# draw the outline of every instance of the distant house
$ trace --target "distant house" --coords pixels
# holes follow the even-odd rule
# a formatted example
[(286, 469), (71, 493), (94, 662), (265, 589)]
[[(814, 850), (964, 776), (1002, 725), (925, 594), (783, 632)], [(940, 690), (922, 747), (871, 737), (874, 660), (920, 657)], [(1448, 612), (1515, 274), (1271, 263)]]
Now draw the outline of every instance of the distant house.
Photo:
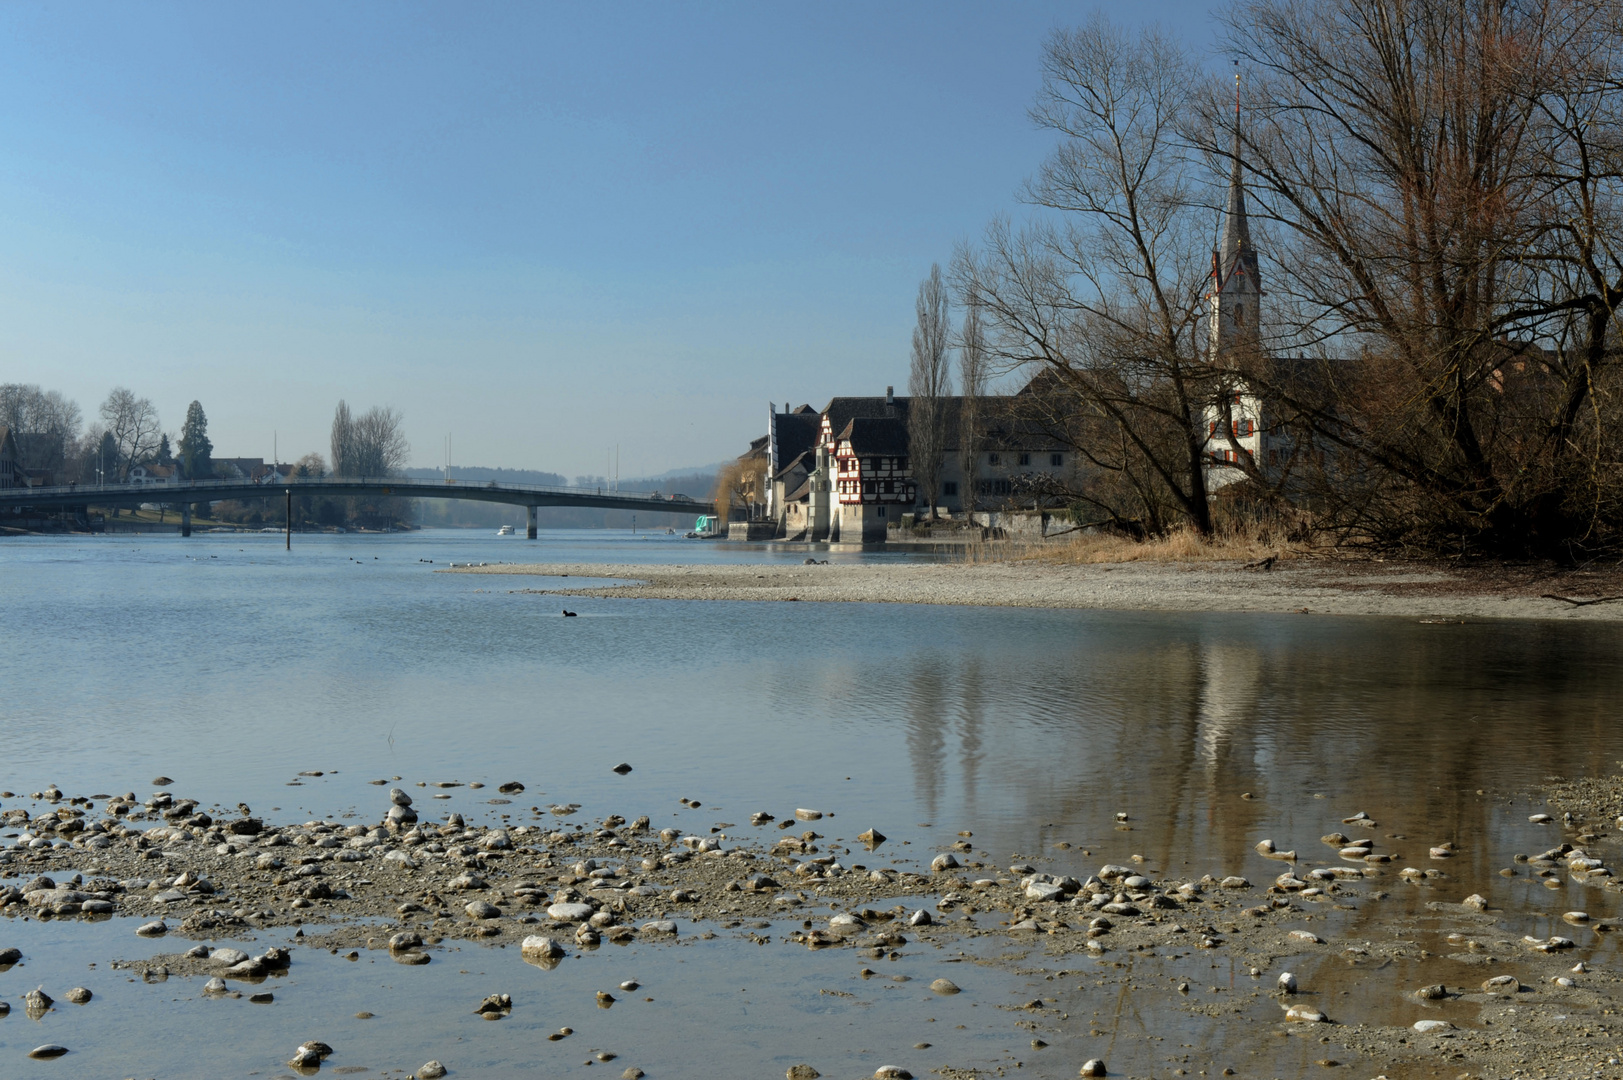
[(252, 480), (256, 472), (263, 469), (265, 465), (263, 458), (226, 458), (214, 457), (212, 461), (215, 477), (222, 479), (246, 482)]
[(835, 488), (841, 540), (882, 543), (888, 526), (905, 511), (912, 511), (916, 502), (916, 487), (909, 469), (907, 428), (902, 420), (895, 417), (852, 417), (834, 439)]
[(128, 471), (126, 482), (135, 485), (169, 486), (180, 483), (180, 469), (178, 465), (164, 465), (153, 463), (133, 465)]
[(9, 426), (0, 425), (0, 489), (16, 488), (29, 486), (26, 476), (21, 467), (16, 439)]
[[(776, 536), (787, 539), (875, 542), (884, 538), (885, 530), (904, 513), (928, 513), (912, 469), (907, 422), (910, 400), (888, 391), (883, 397), (835, 397), (820, 414), (807, 405), (768, 413), (766, 515), (777, 523)], [(1078, 465), (1074, 448), (1030, 418), (1019, 406), (1031, 392), (1030, 387), (1016, 395), (942, 398), (944, 450), (936, 509), (948, 514), (1036, 505), (1073, 485)], [(966, 413), (975, 405), (973, 492), (965, 469)], [(762, 440), (756, 439), (749, 453), (758, 454)]]
[(290, 464), (262, 464), (251, 472), (249, 479), (254, 483), (276, 485), (286, 483), (291, 480), (295, 467)]

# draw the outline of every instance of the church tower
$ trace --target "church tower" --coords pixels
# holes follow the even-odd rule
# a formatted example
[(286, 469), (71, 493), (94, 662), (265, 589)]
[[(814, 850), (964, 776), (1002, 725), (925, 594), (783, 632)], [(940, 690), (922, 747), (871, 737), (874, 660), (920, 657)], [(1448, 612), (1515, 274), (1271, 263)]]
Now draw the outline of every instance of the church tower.
[(1241, 147), (1237, 75), (1232, 164), (1227, 208), (1221, 247), (1213, 252), (1213, 263), (1207, 296), (1210, 306), (1210, 359), (1216, 364), (1226, 363), (1226, 357), (1234, 352), (1256, 348), (1259, 340), (1258, 325), (1262, 287), (1256, 252), (1252, 245), (1248, 227), (1240, 159)]

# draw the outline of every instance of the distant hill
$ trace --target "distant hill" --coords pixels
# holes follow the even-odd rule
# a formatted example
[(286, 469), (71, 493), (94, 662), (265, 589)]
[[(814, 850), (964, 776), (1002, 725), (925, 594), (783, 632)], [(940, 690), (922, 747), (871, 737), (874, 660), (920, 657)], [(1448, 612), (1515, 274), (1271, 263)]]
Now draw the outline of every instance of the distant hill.
[[(422, 499), (419, 522), (429, 527), (485, 527), (494, 529), (504, 524), (525, 525), (524, 508), (498, 504), (456, 500)], [(471, 466), (453, 466), (450, 478), (463, 481), (545, 486), (606, 486), (602, 477), (583, 476), (571, 478), (547, 471)], [(708, 498), (714, 489), (717, 467), (669, 471), (656, 477), (620, 480), (620, 488), (626, 491), (660, 491), (667, 494), (685, 494), (697, 499)], [(539, 508), (538, 523), (541, 528), (598, 528), (625, 529), (633, 527), (633, 512), (570, 507)], [(637, 527), (691, 529), (696, 515), (691, 510), (662, 514), (639, 512), (634, 516)], [(402, 471), (407, 478), (436, 480), (444, 478), (444, 470), (431, 468), (410, 468)]]

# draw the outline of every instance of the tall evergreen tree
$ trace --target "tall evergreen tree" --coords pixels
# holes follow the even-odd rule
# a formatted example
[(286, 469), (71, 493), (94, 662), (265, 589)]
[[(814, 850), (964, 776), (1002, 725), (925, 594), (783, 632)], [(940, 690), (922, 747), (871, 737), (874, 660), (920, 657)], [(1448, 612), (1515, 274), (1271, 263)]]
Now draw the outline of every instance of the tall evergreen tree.
[(200, 402), (194, 400), (188, 407), (179, 442), (180, 460), (189, 479), (205, 479), (212, 476), (212, 445), (207, 434), (207, 420)]

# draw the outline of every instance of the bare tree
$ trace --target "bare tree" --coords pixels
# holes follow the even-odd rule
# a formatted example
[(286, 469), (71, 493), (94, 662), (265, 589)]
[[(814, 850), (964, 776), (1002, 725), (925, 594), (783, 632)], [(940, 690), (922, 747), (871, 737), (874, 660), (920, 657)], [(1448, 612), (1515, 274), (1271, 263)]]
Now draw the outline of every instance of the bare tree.
[(392, 407), (374, 407), (352, 421), (352, 440), (347, 452), (346, 465), (350, 470), (349, 475), (376, 477), (396, 476), (408, 461), (409, 445), (402, 430), (403, 416)]
[(983, 398), (986, 393), (989, 358), (978, 303), (968, 303), (959, 338), (959, 377), (962, 400), (959, 415), (959, 452), (963, 487), (961, 502), (967, 514), (975, 510), (979, 483), (979, 456), (982, 450), (983, 426), (986, 421)]
[(355, 443), (354, 424), (349, 407), (343, 399), (336, 406), (330, 434), (330, 450), (333, 475), (338, 476), (360, 475), (354, 471)]
[(306, 454), (296, 461), (293, 476), (302, 479), (320, 479), (327, 476), (326, 461), (317, 451)]
[(945, 447), (946, 398), (952, 394), (950, 365), (948, 354), (951, 331), (948, 294), (939, 264), (933, 264), (929, 276), (921, 283), (916, 303), (917, 320), (912, 339), (907, 420), (912, 471), (932, 518), (936, 517)]
[[(1618, 533), (1623, 517), (1620, 501), (1615, 313), (1623, 294), (1623, 184), (1617, 140), (1623, 104), (1615, 7), (1554, 0), (1316, 0), (1255, 0), (1233, 12), (1231, 46), (1260, 77), (1247, 79), (1248, 113), (1262, 117), (1234, 152), (1206, 135), (1208, 153), (1241, 159), (1269, 216), (1289, 232), (1278, 288), (1302, 307), (1299, 341), (1323, 345), (1325, 361), (1306, 387), (1287, 385), (1263, 365), (1250, 378), (1312, 420), (1314, 440), (1330, 452), (1320, 479), (1319, 502), (1339, 527), (1384, 541), (1514, 553), (1553, 554)], [(1222, 104), (1207, 101), (1205, 132)]]
[(718, 472), (712, 497), (719, 515), (726, 521), (732, 508), (742, 509), (748, 518), (753, 520), (764, 497), (766, 480), (766, 460), (762, 455), (745, 454), (734, 461), (724, 464)]
[(157, 449), (160, 433), (158, 413), (149, 398), (138, 398), (128, 388), (115, 387), (98, 410), (116, 447), (118, 460), (115, 464), (119, 476), (127, 475), (128, 468), (150, 457)]
[(44, 391), (36, 384), (13, 384), (0, 385), (0, 426), (11, 427), (17, 442), (20, 466), (25, 469), (63, 471), (79, 434), (82, 420), (79, 405), (56, 391)]
[(1197, 197), (1211, 170), (1179, 137), (1178, 126), (1198, 85), (1195, 66), (1183, 51), (1158, 31), (1148, 29), (1132, 40), (1097, 16), (1082, 29), (1052, 33), (1044, 46), (1042, 89), (1030, 115), (1039, 126), (1058, 134), (1061, 143), (1026, 187), (1028, 200), (1059, 215), (1017, 231), (1005, 221), (994, 222), (979, 248), (960, 248), (954, 274), (964, 303), (977, 304), (987, 325), (990, 361), (999, 369), (1045, 373), (1045, 401), (1066, 403), (1062, 427), (1080, 433), (1076, 448), (1100, 482), (1081, 495), (1099, 511), (1099, 519), (1132, 531), (1159, 532), (1182, 520), (1204, 537), (1213, 530), (1207, 490), (1204, 415), (1222, 389), (1202, 339), (1212, 214)]

